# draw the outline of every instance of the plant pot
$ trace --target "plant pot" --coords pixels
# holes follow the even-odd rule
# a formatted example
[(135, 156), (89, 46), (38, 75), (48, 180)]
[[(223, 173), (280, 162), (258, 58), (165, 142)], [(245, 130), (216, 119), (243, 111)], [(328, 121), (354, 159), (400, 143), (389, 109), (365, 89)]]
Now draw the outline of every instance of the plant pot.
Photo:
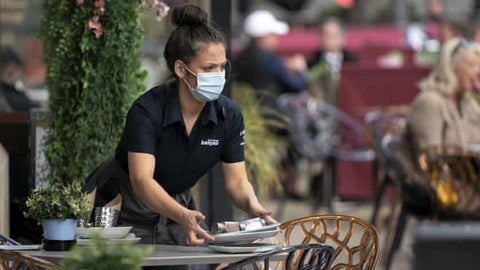
[(73, 219), (58, 220), (54, 219), (44, 219), (42, 221), (44, 236), (45, 239), (50, 240), (75, 240), (75, 233), (77, 224), (77, 220)]

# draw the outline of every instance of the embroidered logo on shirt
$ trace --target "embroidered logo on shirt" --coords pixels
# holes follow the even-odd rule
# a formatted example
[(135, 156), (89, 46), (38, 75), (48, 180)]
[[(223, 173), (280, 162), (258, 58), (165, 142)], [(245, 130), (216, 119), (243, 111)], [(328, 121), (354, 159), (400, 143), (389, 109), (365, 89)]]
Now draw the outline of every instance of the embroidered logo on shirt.
[(205, 140), (201, 140), (201, 145), (212, 146), (218, 146), (219, 144), (219, 140), (217, 139), (209, 139)]

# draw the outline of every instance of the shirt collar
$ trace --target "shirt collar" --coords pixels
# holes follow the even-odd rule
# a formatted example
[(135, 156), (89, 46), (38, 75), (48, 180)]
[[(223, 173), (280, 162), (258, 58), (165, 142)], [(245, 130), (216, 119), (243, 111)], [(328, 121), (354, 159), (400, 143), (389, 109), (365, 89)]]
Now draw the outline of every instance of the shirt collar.
[(207, 102), (204, 109), (203, 110), (200, 117), (201, 117), (201, 121), (202, 125), (206, 125), (210, 121), (217, 125), (218, 121), (218, 118), (216, 105), (219, 104), (215, 101), (210, 101), (212, 102)]
[[(163, 123), (163, 127), (165, 127), (176, 122), (180, 122), (183, 121), (180, 106), (178, 92), (178, 88), (173, 88), (171, 89), (164, 89), (168, 93), (165, 95), (166, 101)], [(217, 125), (218, 121), (217, 110), (216, 106), (217, 102), (211, 101), (213, 102), (207, 102), (199, 117), (202, 125), (207, 125), (210, 121)]]
[(164, 113), (163, 126), (164, 127), (176, 122), (180, 122), (183, 121), (180, 107), (178, 93), (178, 88), (174, 86), (170, 87), (172, 88), (167, 87), (166, 89), (161, 89), (166, 92), (165, 96), (166, 102), (165, 109)]

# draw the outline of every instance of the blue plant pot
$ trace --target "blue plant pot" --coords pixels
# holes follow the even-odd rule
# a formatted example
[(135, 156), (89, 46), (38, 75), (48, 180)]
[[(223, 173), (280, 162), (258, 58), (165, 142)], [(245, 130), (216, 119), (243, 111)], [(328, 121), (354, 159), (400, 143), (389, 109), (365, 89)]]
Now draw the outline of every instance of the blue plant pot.
[(73, 219), (58, 220), (54, 219), (44, 219), (42, 221), (44, 236), (45, 239), (52, 240), (75, 240), (75, 235), (77, 223), (77, 220)]

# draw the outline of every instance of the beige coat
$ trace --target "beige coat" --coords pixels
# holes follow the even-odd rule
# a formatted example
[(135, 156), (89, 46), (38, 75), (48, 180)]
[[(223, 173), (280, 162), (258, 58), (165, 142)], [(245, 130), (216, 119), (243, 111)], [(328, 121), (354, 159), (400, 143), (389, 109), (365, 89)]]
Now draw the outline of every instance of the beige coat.
[(422, 150), (430, 146), (449, 145), (465, 146), (467, 144), (480, 144), (480, 106), (471, 94), (465, 94), (460, 103), (460, 110), (457, 109), (453, 101), (447, 98), (436, 91), (428, 90), (423, 90), (415, 99), (411, 105), (410, 110), (407, 116), (407, 124), (409, 133), (417, 151)]

